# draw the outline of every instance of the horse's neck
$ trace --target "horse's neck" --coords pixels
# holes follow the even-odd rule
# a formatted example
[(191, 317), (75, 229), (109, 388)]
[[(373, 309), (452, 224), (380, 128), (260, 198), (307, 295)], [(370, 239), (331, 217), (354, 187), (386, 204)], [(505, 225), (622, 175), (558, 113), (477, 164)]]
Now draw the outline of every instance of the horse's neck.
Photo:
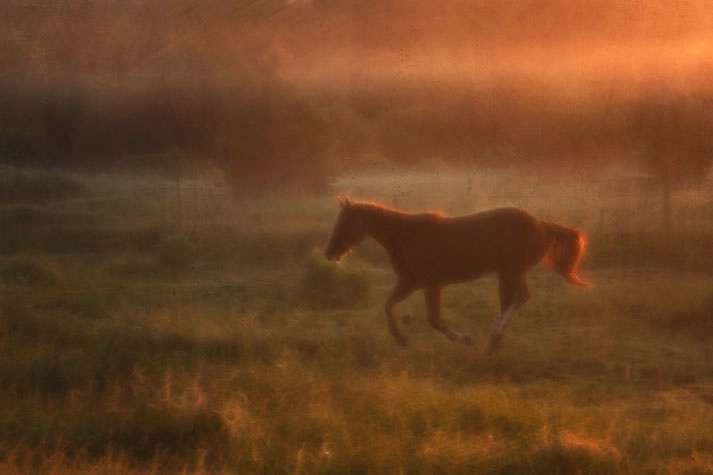
[(385, 209), (372, 209), (365, 213), (363, 217), (364, 227), (365, 233), (373, 238), (383, 246), (387, 251), (391, 252), (396, 244), (398, 237), (398, 230), (399, 226), (398, 222), (403, 220), (404, 216), (397, 212)]

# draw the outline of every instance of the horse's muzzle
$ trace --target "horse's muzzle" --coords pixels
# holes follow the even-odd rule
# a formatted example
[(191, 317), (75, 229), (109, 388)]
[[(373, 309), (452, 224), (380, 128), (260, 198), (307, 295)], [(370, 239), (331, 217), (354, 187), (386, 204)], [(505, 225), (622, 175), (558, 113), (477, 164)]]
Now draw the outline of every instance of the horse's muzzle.
[(347, 250), (341, 251), (328, 248), (326, 249), (325, 250), (325, 258), (330, 261), (334, 261), (336, 262), (340, 261), (343, 256), (350, 251)]

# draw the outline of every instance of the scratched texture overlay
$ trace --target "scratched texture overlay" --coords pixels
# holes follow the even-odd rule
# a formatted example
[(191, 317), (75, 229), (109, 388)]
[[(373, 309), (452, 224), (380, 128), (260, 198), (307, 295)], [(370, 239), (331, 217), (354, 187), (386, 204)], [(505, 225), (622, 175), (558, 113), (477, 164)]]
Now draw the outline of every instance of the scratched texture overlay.
[[(713, 473), (713, 2), (574, 0), (359, 0), (5, 0), (0, 11), (0, 472), (21, 474), (506, 473)], [(579, 277), (590, 286), (573, 286), (551, 269), (555, 251), (525, 274), (530, 297), (525, 303), (520, 280), (508, 291), (495, 271), (443, 286), (439, 314), (452, 333), (428, 324), (435, 293), (417, 288), (391, 309), (393, 288), (416, 266), (466, 265), (468, 254), (502, 263), (530, 249), (516, 226), (483, 227), (484, 239), (439, 235), (458, 245), (464, 261), (453, 260), (454, 248), (413, 244), (438, 235), (427, 224), (506, 206), (579, 232)], [(362, 215), (345, 225), (340, 212), (365, 201), (386, 216), (395, 212), (420, 214), (375, 230)]]

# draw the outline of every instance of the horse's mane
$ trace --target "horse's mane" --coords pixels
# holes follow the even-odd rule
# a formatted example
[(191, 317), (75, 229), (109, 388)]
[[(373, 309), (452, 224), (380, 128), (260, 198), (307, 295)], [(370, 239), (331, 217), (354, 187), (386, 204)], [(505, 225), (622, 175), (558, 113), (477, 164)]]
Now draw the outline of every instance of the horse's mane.
[(379, 203), (375, 202), (359, 201), (361, 202), (352, 202), (351, 206), (359, 211), (374, 215), (390, 216), (407, 220), (416, 220), (421, 219), (437, 221), (445, 217), (445, 215), (439, 212), (435, 212), (431, 211), (427, 212), (415, 213), (406, 212), (391, 208)]

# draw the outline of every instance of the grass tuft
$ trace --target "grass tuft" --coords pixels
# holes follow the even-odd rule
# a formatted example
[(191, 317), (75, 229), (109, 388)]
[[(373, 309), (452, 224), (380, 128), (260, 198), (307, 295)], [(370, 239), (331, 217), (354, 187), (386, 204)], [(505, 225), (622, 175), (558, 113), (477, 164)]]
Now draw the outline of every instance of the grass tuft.
[(306, 260), (301, 285), (302, 301), (311, 308), (320, 309), (335, 309), (353, 307), (368, 301), (373, 289), (373, 275), (365, 265), (340, 265), (327, 261), (319, 250), (313, 249)]
[[(232, 201), (206, 179), (182, 181), (182, 199), (177, 203), (174, 182), (155, 176), (84, 176), (95, 194), (86, 199), (0, 205), (0, 432), (0, 473), (634, 473), (713, 473), (713, 363), (710, 324), (713, 294), (709, 273), (691, 271), (710, 262), (710, 201), (701, 194), (669, 245), (657, 240), (656, 226), (638, 226), (656, 220), (656, 210), (641, 206), (635, 214), (617, 196), (571, 201), (557, 184), (551, 197), (533, 187), (520, 194), (523, 177), (483, 172), (469, 202), (456, 181), (437, 184), (431, 175), (396, 203), (391, 179), (376, 183), (373, 199), (412, 210), (437, 208), (452, 214), (505, 205), (521, 205), (551, 220), (582, 226), (592, 245), (584, 267), (596, 286), (574, 291), (556, 275), (538, 270), (530, 274), (531, 299), (516, 315), (499, 356), (486, 357), (487, 338), (498, 308), (497, 280), (490, 278), (448, 288), (443, 313), (452, 328), (474, 336), (474, 346), (455, 345), (431, 329), (423, 315), (422, 294), (403, 301), (399, 314), (417, 313), (403, 322), (412, 344), (404, 350), (393, 343), (380, 308), (393, 277), (384, 249), (367, 239), (345, 263), (333, 264), (314, 248), (325, 241), (336, 210), (333, 197), (263, 196)], [(621, 219), (606, 218), (621, 209)], [(174, 219), (180, 215), (182, 235)]]

